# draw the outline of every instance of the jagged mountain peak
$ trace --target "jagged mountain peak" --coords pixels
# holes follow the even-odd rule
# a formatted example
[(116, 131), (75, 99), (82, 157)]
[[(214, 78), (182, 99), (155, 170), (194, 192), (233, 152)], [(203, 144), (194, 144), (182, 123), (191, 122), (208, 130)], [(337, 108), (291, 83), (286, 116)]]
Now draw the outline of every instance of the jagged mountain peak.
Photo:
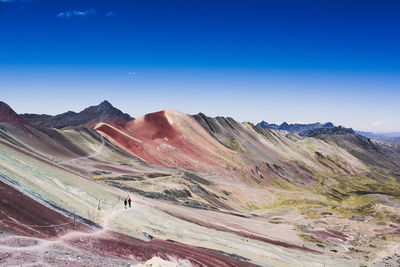
[(104, 101), (100, 103), (97, 107), (98, 107), (98, 111), (108, 111), (112, 112), (115, 108), (116, 109), (109, 101), (105, 100)]
[(91, 106), (85, 109), (78, 113), (71, 111), (66, 112), (55, 116), (47, 116), (32, 114), (26, 114), (20, 115), (34, 125), (61, 128), (69, 126), (74, 126), (85, 125), (90, 127), (94, 127), (97, 123), (104, 122), (108, 122), (116, 125), (123, 126), (128, 122), (135, 119), (128, 114), (116, 108), (115, 108), (109, 101), (105, 100), (99, 104), (95, 106)]
[(310, 137), (319, 135), (324, 134), (334, 134), (341, 135), (352, 134), (356, 134), (352, 128), (346, 128), (343, 126), (339, 126), (331, 128), (326, 128), (316, 129), (308, 133), (309, 138)]
[(99, 105), (99, 106), (106, 107), (113, 107), (113, 105), (107, 100), (102, 101)]
[(88, 107), (86, 108), (82, 111), (79, 113), (86, 112), (111, 112), (115, 109), (116, 109), (111, 103), (106, 100), (104, 100), (104, 101), (97, 105)]
[(283, 123), (279, 125), (275, 124), (270, 124), (264, 121), (261, 122), (256, 125), (265, 128), (267, 128), (279, 130), (284, 130), (292, 133), (296, 133), (300, 135), (301, 136), (306, 136), (311, 132), (315, 130), (322, 129), (331, 129), (335, 127), (332, 122), (323, 123), (323, 124), (319, 122), (306, 124), (297, 123), (291, 124), (284, 122)]

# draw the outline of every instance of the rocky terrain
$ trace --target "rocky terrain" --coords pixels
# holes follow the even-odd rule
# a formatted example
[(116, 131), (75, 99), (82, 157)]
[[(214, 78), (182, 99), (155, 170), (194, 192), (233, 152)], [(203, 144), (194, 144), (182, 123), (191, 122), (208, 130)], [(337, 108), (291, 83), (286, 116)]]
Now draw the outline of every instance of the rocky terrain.
[[(161, 262), (175, 266), (398, 266), (400, 262), (400, 150), (396, 144), (374, 141), (342, 127), (320, 127), (300, 133), (238, 122), (231, 118), (218, 117), (212, 118), (204, 114), (190, 115), (174, 110), (156, 112), (134, 119), (118, 110), (106, 101), (77, 113), (71, 112), (56, 116), (36, 115), (19, 115), (3, 102), (0, 111), (0, 265), (66, 266), (72, 264), (79, 266), (141, 266), (149, 262)], [(134, 200), (132, 208), (124, 208), (123, 199), (129, 196)]]

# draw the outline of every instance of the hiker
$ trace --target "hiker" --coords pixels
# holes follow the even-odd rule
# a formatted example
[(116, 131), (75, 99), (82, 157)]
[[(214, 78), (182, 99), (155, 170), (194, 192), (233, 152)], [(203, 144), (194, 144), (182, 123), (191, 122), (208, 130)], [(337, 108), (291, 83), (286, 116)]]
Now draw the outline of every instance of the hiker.
[(127, 208), (127, 199), (125, 197), (124, 201), (125, 209)]
[(130, 197), (128, 198), (129, 208), (131, 208), (131, 198)]

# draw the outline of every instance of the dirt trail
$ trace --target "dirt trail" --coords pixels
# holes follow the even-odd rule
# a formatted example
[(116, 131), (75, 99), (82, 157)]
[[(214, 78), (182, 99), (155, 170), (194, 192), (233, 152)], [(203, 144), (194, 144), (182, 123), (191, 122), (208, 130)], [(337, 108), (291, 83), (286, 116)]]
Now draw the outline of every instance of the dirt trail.
[(71, 163), (78, 160), (84, 159), (88, 159), (93, 158), (99, 155), (102, 151), (104, 149), (105, 143), (104, 137), (101, 136), (102, 142), (102, 143), (99, 149), (98, 149), (93, 153), (87, 156), (74, 158), (74, 159), (67, 160), (64, 162), (68, 162)]
[[(33, 262), (21, 264), (17, 266), (51, 266), (46, 262), (45, 258), (48, 254), (49, 251), (56, 250), (61, 248), (72, 251), (76, 249), (73, 244), (75, 240), (79, 240), (83, 238), (99, 237), (108, 233), (106, 232), (110, 231), (109, 222), (128, 210), (128, 209), (123, 208), (109, 212), (103, 219), (102, 229), (89, 232), (79, 231), (72, 231), (57, 237), (49, 239), (36, 238), (25, 236), (8, 236), (2, 238), (0, 244), (0, 251), (8, 251), (2, 257), (9, 255), (12, 253), (21, 253), (27, 255), (31, 255), (34, 253), (39, 256)], [(35, 228), (42, 228), (61, 227), (72, 223), (55, 224), (46, 226), (42, 225), (32, 225), (22, 224), (26, 227)], [(2, 220), (1, 222), (17, 223), (20, 224), (22, 223), (12, 220)]]
[[(2, 245), (0, 245), (0, 248), (4, 248), (21, 251), (32, 250), (49, 247), (49, 246), (58, 244), (63, 243), (68, 244), (63, 241), (66, 241), (72, 239), (80, 238), (85, 237), (92, 237), (99, 236), (105, 233), (110, 230), (111, 230), (109, 226), (109, 221), (117, 217), (122, 213), (128, 210), (123, 208), (111, 212), (111, 213), (105, 216), (103, 220), (102, 229), (98, 230), (94, 230), (90, 232), (78, 231), (71, 231), (63, 235), (50, 239), (43, 239), (27, 237), (21, 237), (22, 239), (31, 240), (36, 240), (40, 243), (36, 245), (27, 246), (23, 247), (17, 247)], [(70, 223), (55, 224), (46, 226), (22, 224), (18, 222), (15, 222), (29, 228), (47, 228), (63, 226)], [(14, 223), (15, 221), (7, 220), (2, 220), (2, 222), (7, 222)]]

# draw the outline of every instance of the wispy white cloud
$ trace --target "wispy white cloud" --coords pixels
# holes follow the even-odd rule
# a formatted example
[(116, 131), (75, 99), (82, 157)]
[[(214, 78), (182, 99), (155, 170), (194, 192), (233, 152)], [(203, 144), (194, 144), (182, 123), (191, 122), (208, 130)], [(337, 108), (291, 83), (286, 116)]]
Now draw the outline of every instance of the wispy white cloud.
[(62, 12), (57, 15), (57, 17), (61, 18), (65, 18), (67, 19), (73, 16), (83, 17), (86, 16), (93, 15), (97, 13), (95, 9), (88, 9), (90, 10), (83, 11), (79, 11), (75, 10), (73, 11), (68, 11)]
[(398, 129), (395, 124), (392, 123), (387, 121), (376, 121), (372, 123), (370, 129), (375, 132), (386, 132), (397, 131)]
[(128, 72), (128, 75), (132, 75), (132, 76), (136, 75), (136, 72)]
[(377, 121), (376, 121), (372, 123), (372, 126), (377, 127), (388, 126), (391, 124), (387, 122)]
[(106, 13), (105, 16), (109, 17), (116, 16), (116, 13), (112, 11), (110, 11)]

